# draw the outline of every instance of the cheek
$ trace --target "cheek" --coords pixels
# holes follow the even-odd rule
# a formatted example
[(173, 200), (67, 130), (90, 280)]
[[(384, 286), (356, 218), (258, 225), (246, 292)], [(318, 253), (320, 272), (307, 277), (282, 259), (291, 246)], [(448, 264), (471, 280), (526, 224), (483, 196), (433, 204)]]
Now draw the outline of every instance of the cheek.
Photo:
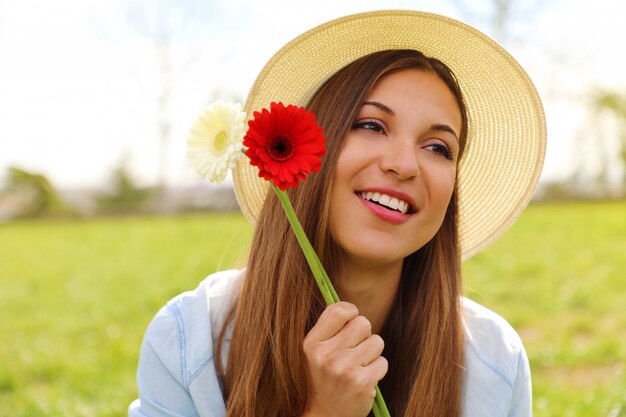
[(456, 180), (456, 168), (442, 170), (434, 175), (433, 175), (429, 182), (431, 201), (434, 207), (437, 207), (441, 213), (441, 217), (443, 217), (453, 194)]
[(449, 172), (441, 172), (430, 181), (428, 181), (429, 209), (425, 214), (423, 228), (423, 234), (419, 235), (418, 243), (420, 247), (432, 239), (442, 226), (454, 190), (455, 180), (455, 174)]
[(342, 165), (338, 164), (335, 170), (332, 180), (330, 192), (329, 221), (331, 235), (335, 241), (337, 237), (337, 227), (346, 222), (346, 215), (342, 209), (343, 205), (342, 196), (345, 192), (346, 186), (342, 180), (345, 176), (342, 169)]

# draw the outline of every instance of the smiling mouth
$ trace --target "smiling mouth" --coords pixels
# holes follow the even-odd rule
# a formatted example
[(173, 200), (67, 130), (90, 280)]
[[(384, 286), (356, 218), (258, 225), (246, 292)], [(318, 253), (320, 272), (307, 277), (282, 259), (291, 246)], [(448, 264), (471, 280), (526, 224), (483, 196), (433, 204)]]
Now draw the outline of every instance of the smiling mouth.
[(401, 199), (396, 198), (383, 193), (375, 192), (356, 192), (357, 196), (362, 199), (376, 204), (391, 210), (394, 210), (403, 214), (411, 213), (413, 211), (409, 203)]

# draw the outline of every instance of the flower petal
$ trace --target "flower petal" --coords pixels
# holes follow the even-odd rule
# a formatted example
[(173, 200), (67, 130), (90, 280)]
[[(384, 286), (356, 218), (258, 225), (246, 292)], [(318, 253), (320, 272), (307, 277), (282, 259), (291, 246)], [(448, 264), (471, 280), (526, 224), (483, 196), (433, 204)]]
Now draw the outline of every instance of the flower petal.
[(221, 182), (225, 179), (227, 172), (241, 156), (242, 143), (244, 134), (244, 121), (246, 117), (245, 113), (241, 111), (241, 105), (230, 103), (221, 100), (212, 103), (205, 107), (199, 117), (191, 127), (187, 141), (188, 147), (187, 155), (191, 165), (202, 177), (217, 183)]
[[(248, 122), (249, 129), (242, 142), (248, 149), (245, 153), (250, 159), (251, 164), (259, 167), (259, 176), (271, 181), (278, 187), (283, 190), (287, 187), (295, 187), (313, 171), (318, 171), (321, 166), (321, 158), (326, 152), (323, 129), (316, 124), (314, 115), (303, 108), (292, 105), (287, 106), (279, 102), (271, 102), (269, 108), (253, 113), (253, 119)], [(281, 153), (280, 159), (273, 159), (272, 155), (278, 158), (275, 152), (266, 148), (270, 142), (275, 144), (277, 139), (291, 142), (289, 145), (293, 152), (285, 155)]]

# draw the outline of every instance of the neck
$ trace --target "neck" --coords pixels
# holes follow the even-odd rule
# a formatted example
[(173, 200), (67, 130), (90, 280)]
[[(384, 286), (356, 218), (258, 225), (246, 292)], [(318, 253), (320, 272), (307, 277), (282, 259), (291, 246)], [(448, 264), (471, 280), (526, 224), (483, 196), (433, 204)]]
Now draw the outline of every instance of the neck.
[(381, 330), (389, 312), (397, 291), (400, 279), (402, 267), (402, 262), (387, 265), (377, 266), (346, 262), (342, 265), (335, 281), (336, 287), (341, 299), (356, 305), (360, 314), (366, 317), (372, 325), (372, 333), (378, 334)]

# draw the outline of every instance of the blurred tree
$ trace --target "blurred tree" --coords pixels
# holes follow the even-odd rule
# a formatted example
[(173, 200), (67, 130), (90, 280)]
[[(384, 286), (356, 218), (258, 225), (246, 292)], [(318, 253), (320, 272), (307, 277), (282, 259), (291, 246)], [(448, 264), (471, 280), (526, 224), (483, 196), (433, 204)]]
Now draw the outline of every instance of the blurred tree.
[(170, 115), (172, 96), (176, 81), (180, 75), (196, 58), (192, 55), (184, 60), (181, 69), (176, 73), (174, 66), (181, 59), (174, 56), (174, 42), (185, 35), (189, 36), (199, 27), (198, 23), (211, 15), (211, 8), (215, 7), (212, 2), (204, 2), (200, 0), (129, 0), (126, 6), (126, 12), (127, 20), (136, 32), (150, 40), (154, 45), (157, 55), (159, 74), (158, 97), (157, 108), (159, 144), (158, 183), (160, 192), (164, 191), (168, 174), (167, 159), (169, 143), (171, 139), (171, 124)]
[[(612, 91), (600, 90), (592, 94), (592, 104), (597, 112), (607, 111), (613, 115), (617, 120), (619, 124), (619, 130), (617, 133), (620, 148), (617, 153), (619, 156), (624, 167), (626, 167), (626, 95), (621, 95)], [(626, 169), (623, 172), (623, 183), (626, 184)], [(615, 150), (610, 147), (609, 152), (614, 152)]]
[(96, 196), (96, 201), (99, 211), (106, 213), (111, 213), (124, 214), (148, 209), (154, 190), (150, 188), (142, 188), (137, 186), (131, 175), (126, 162), (123, 160), (118, 167), (114, 169), (111, 178), (111, 191), (108, 193), (103, 193)]
[(11, 206), (11, 216), (16, 218), (35, 217), (47, 215), (67, 215), (73, 213), (64, 203), (48, 179), (43, 175), (29, 172), (25, 170), (15, 167), (9, 167), (5, 186), (0, 193), (0, 199), (3, 203)]
[(587, 111), (580, 128), (574, 138), (573, 148), (575, 152), (575, 168), (569, 180), (576, 185), (581, 193), (592, 198), (618, 198), (623, 197), (626, 190), (626, 96), (605, 89), (595, 88), (587, 96), (583, 102), (587, 107)]
[(495, 40), (504, 45), (508, 45), (511, 40), (515, 40), (516, 34), (513, 30), (513, 24), (521, 19), (530, 20), (540, 12), (543, 8), (547, 7), (547, 3), (537, 0), (524, 1), (512, 0), (488, 0), (479, 2), (467, 0), (453, 0), (452, 3), (470, 24), (477, 26), (487, 26), (491, 35)]

